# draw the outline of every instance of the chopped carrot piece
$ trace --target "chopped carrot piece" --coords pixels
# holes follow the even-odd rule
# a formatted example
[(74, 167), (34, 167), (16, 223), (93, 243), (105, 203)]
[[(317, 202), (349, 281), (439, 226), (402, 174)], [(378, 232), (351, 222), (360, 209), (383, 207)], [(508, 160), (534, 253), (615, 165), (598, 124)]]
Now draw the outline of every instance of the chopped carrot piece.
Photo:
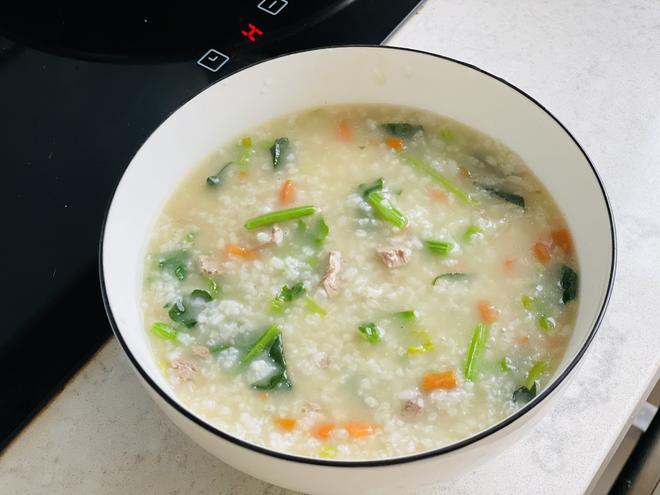
[(493, 323), (497, 319), (498, 313), (496, 309), (489, 303), (485, 300), (479, 300), (478, 303), (478, 309), (481, 319), (485, 323)]
[(334, 423), (322, 422), (323, 423), (318, 423), (313, 426), (311, 430), (311, 434), (315, 437), (319, 439), (328, 439), (335, 427)]
[(249, 173), (246, 171), (240, 171), (239, 173), (239, 177), (241, 180), (245, 180), (249, 177)]
[(523, 335), (525, 336), (521, 336), (515, 339), (515, 343), (518, 344), (524, 345), (528, 344), (530, 339), (528, 335)]
[(544, 243), (540, 242), (536, 242), (532, 247), (532, 251), (536, 259), (542, 263), (546, 264), (551, 260), (551, 255), (549, 247)]
[(297, 423), (297, 419), (283, 417), (279, 417), (274, 419), (273, 421), (276, 426), (282, 430), (289, 432), (293, 430)]
[(338, 131), (338, 138), (342, 141), (352, 141), (352, 130), (350, 126), (346, 120), (342, 120), (339, 124)]
[(345, 428), (349, 434), (353, 438), (361, 438), (370, 435), (374, 433), (376, 429), (375, 425), (370, 423), (353, 421), (345, 424)]
[(294, 184), (292, 180), (286, 180), (282, 185), (279, 194), (279, 199), (280, 203), (285, 205), (290, 204), (295, 200), (295, 188)]
[(514, 271), (515, 267), (514, 260), (509, 258), (510, 259), (505, 259), (503, 263), (504, 269), (508, 274), (512, 274)]
[(429, 392), (438, 389), (445, 389), (447, 390), (457, 388), (457, 383), (456, 374), (454, 370), (447, 370), (449, 371), (437, 372), (428, 372), (424, 374), (420, 388), (425, 392)]
[(437, 190), (431, 190), (430, 192), (431, 198), (435, 201), (440, 203), (447, 204), (448, 202), (448, 194), (443, 191)]
[(242, 258), (246, 260), (253, 260), (258, 258), (259, 256), (258, 252), (254, 250), (234, 244), (229, 244), (226, 249), (227, 254), (230, 255)]
[(565, 228), (559, 229), (551, 231), (552, 242), (556, 245), (563, 251), (567, 254), (571, 254), (573, 250), (573, 244), (571, 235), (569, 230)]
[(390, 137), (385, 139), (385, 143), (386, 143), (388, 147), (395, 151), (401, 151), (405, 148), (405, 144), (403, 140), (399, 138), (394, 137)]

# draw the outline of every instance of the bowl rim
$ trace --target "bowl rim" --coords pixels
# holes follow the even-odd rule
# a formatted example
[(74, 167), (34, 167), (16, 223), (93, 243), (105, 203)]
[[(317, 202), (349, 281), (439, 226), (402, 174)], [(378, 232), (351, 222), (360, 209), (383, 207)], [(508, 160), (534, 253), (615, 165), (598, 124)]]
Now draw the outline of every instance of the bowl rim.
[(103, 268), (103, 252), (106, 224), (113, 205), (116, 192), (133, 160), (155, 131), (168, 119), (191, 100), (202, 93), (197, 93), (189, 98), (173, 111), (155, 128), (151, 132), (132, 156), (126, 168), (117, 182), (105, 212), (101, 228), (99, 248), (99, 278), (103, 303), (113, 332), (130, 361), (141, 377), (170, 407), (198, 426), (210, 433), (238, 446), (254, 452), (287, 461), (311, 465), (356, 468), (389, 466), (409, 463), (453, 452), (478, 442), (504, 429), (531, 411), (559, 387), (575, 368), (586, 352), (593, 340), (600, 326), (609, 303), (615, 278), (617, 254), (616, 230), (611, 204), (602, 181), (591, 160), (581, 145), (566, 127), (543, 105), (527, 93), (508, 81), (475, 65), (446, 56), (418, 49), (370, 44), (348, 44), (346, 45), (332, 45), (290, 52), (256, 62), (236, 70), (220, 78), (201, 92), (205, 91), (229, 77), (258, 65), (274, 60), (311, 52), (357, 48), (389, 50), (419, 54), (436, 58), (469, 68), (508, 86), (534, 104), (556, 122), (576, 146), (585, 158), (600, 189), (609, 219), (611, 247), (611, 259), (607, 288), (595, 319), (585, 341), (562, 373), (557, 377), (531, 401), (514, 413), (484, 430), (458, 441), (442, 447), (408, 455), (378, 459), (352, 460), (335, 460), (301, 456), (271, 449), (252, 443), (219, 429), (194, 414), (160, 388), (140, 364), (125, 341), (115, 319), (109, 302)]

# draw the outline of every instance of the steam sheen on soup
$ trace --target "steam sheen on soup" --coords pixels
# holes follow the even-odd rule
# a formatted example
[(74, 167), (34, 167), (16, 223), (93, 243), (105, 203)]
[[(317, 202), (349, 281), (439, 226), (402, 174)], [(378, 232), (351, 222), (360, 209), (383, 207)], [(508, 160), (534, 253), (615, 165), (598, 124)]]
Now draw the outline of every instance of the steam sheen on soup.
[(517, 155), (501, 144), (455, 121), (430, 113), (400, 107), (349, 105), (314, 109), (269, 122), (222, 146), (192, 171), (168, 201), (154, 227), (146, 258), (143, 300), (144, 322), (158, 363), (181, 403), (216, 427), (251, 443), (303, 456), (342, 459), (372, 459), (400, 456), (445, 446), (494, 425), (533, 398), (548, 381), (564, 353), (575, 320), (578, 274), (570, 232), (553, 200)]

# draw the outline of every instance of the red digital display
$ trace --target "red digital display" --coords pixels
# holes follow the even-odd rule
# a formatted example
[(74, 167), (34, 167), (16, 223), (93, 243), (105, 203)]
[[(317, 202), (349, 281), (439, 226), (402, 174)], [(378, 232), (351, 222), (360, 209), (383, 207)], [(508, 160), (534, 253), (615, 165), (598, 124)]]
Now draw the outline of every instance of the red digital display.
[(243, 30), (242, 29), (241, 34), (247, 37), (251, 42), (255, 42), (256, 40), (256, 36), (259, 36), (263, 34), (263, 33), (259, 28), (254, 25), (250, 23), (248, 23), (248, 28), (247, 30)]

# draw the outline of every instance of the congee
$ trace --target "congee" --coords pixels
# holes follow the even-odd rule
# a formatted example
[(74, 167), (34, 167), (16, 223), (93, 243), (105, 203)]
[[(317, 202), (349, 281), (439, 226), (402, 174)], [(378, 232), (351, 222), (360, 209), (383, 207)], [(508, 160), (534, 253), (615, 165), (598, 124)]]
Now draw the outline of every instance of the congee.
[(142, 305), (145, 325), (157, 363), (182, 404), (211, 424), (243, 440), (276, 450), (304, 456), (349, 460), (394, 457), (442, 447), (490, 427), (532, 400), (547, 384), (567, 346), (575, 319), (578, 290), (578, 267), (570, 232), (556, 204), (518, 155), (500, 143), (456, 121), (427, 112), (392, 106), (349, 105), (326, 107), (289, 115), (244, 133), (220, 147), (183, 179), (156, 220), (146, 256)]

